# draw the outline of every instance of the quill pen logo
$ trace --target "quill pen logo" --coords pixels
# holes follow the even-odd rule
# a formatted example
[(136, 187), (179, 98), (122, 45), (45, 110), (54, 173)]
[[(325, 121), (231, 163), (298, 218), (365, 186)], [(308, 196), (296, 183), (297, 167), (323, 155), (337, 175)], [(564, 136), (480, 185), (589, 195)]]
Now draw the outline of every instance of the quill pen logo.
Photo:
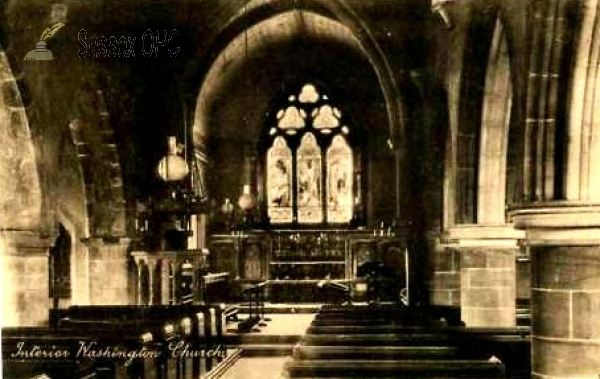
[(51, 51), (46, 48), (46, 40), (53, 36), (57, 31), (65, 25), (64, 23), (57, 23), (46, 29), (42, 34), (39, 41), (36, 45), (35, 49), (27, 53), (24, 60), (35, 60), (42, 61), (53, 60), (53, 56)]

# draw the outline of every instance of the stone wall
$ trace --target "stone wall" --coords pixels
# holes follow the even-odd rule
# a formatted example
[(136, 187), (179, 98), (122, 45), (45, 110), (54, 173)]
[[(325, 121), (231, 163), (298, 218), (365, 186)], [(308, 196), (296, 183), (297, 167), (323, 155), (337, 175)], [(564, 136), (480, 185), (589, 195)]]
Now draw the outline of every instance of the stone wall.
[(468, 327), (510, 327), (515, 325), (516, 321), (515, 307), (516, 303), (516, 291), (515, 250), (504, 250), (489, 248), (466, 248), (461, 251), (461, 266), (460, 270), (461, 282), (461, 314), (462, 319)]
[(460, 253), (457, 249), (449, 248), (441, 248), (432, 253), (433, 257), (433, 271), (430, 285), (431, 295), (431, 303), (435, 305), (444, 305), (459, 306), (461, 301), (461, 283), (460, 260)]

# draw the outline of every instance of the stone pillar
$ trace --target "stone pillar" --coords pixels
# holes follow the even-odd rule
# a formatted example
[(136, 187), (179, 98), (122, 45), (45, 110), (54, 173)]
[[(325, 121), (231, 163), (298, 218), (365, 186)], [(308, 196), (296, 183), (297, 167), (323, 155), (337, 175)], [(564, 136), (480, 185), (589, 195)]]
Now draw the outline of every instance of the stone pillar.
[(100, 238), (96, 238), (87, 241), (89, 252), (89, 269), (90, 305), (125, 305), (130, 303), (130, 297), (128, 285), (128, 261), (129, 257), (128, 253), (129, 243), (129, 239), (120, 239), (114, 242), (107, 242)]
[(157, 277), (157, 267), (158, 263), (156, 259), (151, 259), (153, 260), (148, 260), (148, 305), (155, 305), (160, 304), (160, 300), (156, 288), (160, 288), (160, 277)]
[(467, 327), (514, 327), (516, 323), (516, 254), (519, 249), (517, 241), (524, 234), (506, 226), (488, 226), (473, 225), (452, 228), (447, 231), (444, 237), (444, 241), (452, 250), (457, 251), (460, 256), (460, 295), (461, 317)]
[(526, 230), (526, 243), (529, 247), (533, 268), (532, 285), (532, 329), (531, 333), (532, 355), (532, 378), (597, 378), (600, 373), (600, 206), (573, 205), (563, 204), (517, 211), (513, 215), (515, 226)]
[(452, 306), (460, 306), (460, 250), (453, 248), (445, 247), (439, 243), (439, 236), (429, 240), (429, 246), (432, 258), (430, 264), (432, 274), (429, 287), (431, 296), (430, 297), (431, 304), (435, 305)]
[(514, 327), (516, 323), (516, 273), (515, 268), (516, 248), (495, 248), (483, 246), (461, 249), (461, 316), (467, 327)]
[(144, 294), (143, 278), (144, 272), (145, 262), (138, 259), (135, 260), (136, 270), (136, 305), (146, 305)]
[(170, 273), (172, 273), (172, 265), (170, 261), (166, 259), (162, 259), (159, 264), (160, 266), (160, 297), (159, 304), (169, 304), (170, 294), (170, 287), (171, 277)]
[(35, 232), (19, 231), (3, 231), (0, 235), (0, 240), (2, 269), (2, 313), (1, 317), (2, 327), (27, 326), (40, 326), (47, 325), (49, 320), (49, 249), (51, 245), (50, 239), (39, 237)]

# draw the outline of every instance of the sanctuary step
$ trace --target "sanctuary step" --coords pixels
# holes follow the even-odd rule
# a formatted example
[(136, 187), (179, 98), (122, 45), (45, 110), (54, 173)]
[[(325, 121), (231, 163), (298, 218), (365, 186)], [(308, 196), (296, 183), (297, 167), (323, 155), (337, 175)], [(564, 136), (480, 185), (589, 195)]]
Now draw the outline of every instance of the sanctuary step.
[(443, 312), (435, 311), (429, 312), (425, 309), (409, 309), (396, 305), (346, 305), (340, 306), (328, 305), (321, 309), (300, 341), (295, 347), (290, 361), (286, 363), (285, 371), (288, 378), (390, 378), (394, 377), (427, 378), (522, 378), (530, 376), (529, 351), (529, 330), (525, 328), (506, 329), (502, 328), (472, 329), (460, 325), (460, 321), (452, 314), (447, 317), (452, 320), (450, 326)]

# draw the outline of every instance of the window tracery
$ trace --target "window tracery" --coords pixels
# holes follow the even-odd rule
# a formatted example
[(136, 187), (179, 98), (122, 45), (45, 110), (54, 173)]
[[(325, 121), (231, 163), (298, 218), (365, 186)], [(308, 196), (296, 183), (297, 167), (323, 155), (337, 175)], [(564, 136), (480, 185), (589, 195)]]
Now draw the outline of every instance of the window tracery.
[(354, 198), (354, 153), (348, 139), (351, 130), (345, 121), (341, 110), (334, 105), (326, 94), (320, 92), (314, 84), (308, 82), (296, 93), (289, 95), (286, 103), (276, 110), (274, 124), (269, 125), (269, 146), (266, 152), (266, 186), (267, 214), (272, 224), (286, 224), (290, 223), (309, 224), (330, 223), (341, 224), (350, 222), (353, 216)]

